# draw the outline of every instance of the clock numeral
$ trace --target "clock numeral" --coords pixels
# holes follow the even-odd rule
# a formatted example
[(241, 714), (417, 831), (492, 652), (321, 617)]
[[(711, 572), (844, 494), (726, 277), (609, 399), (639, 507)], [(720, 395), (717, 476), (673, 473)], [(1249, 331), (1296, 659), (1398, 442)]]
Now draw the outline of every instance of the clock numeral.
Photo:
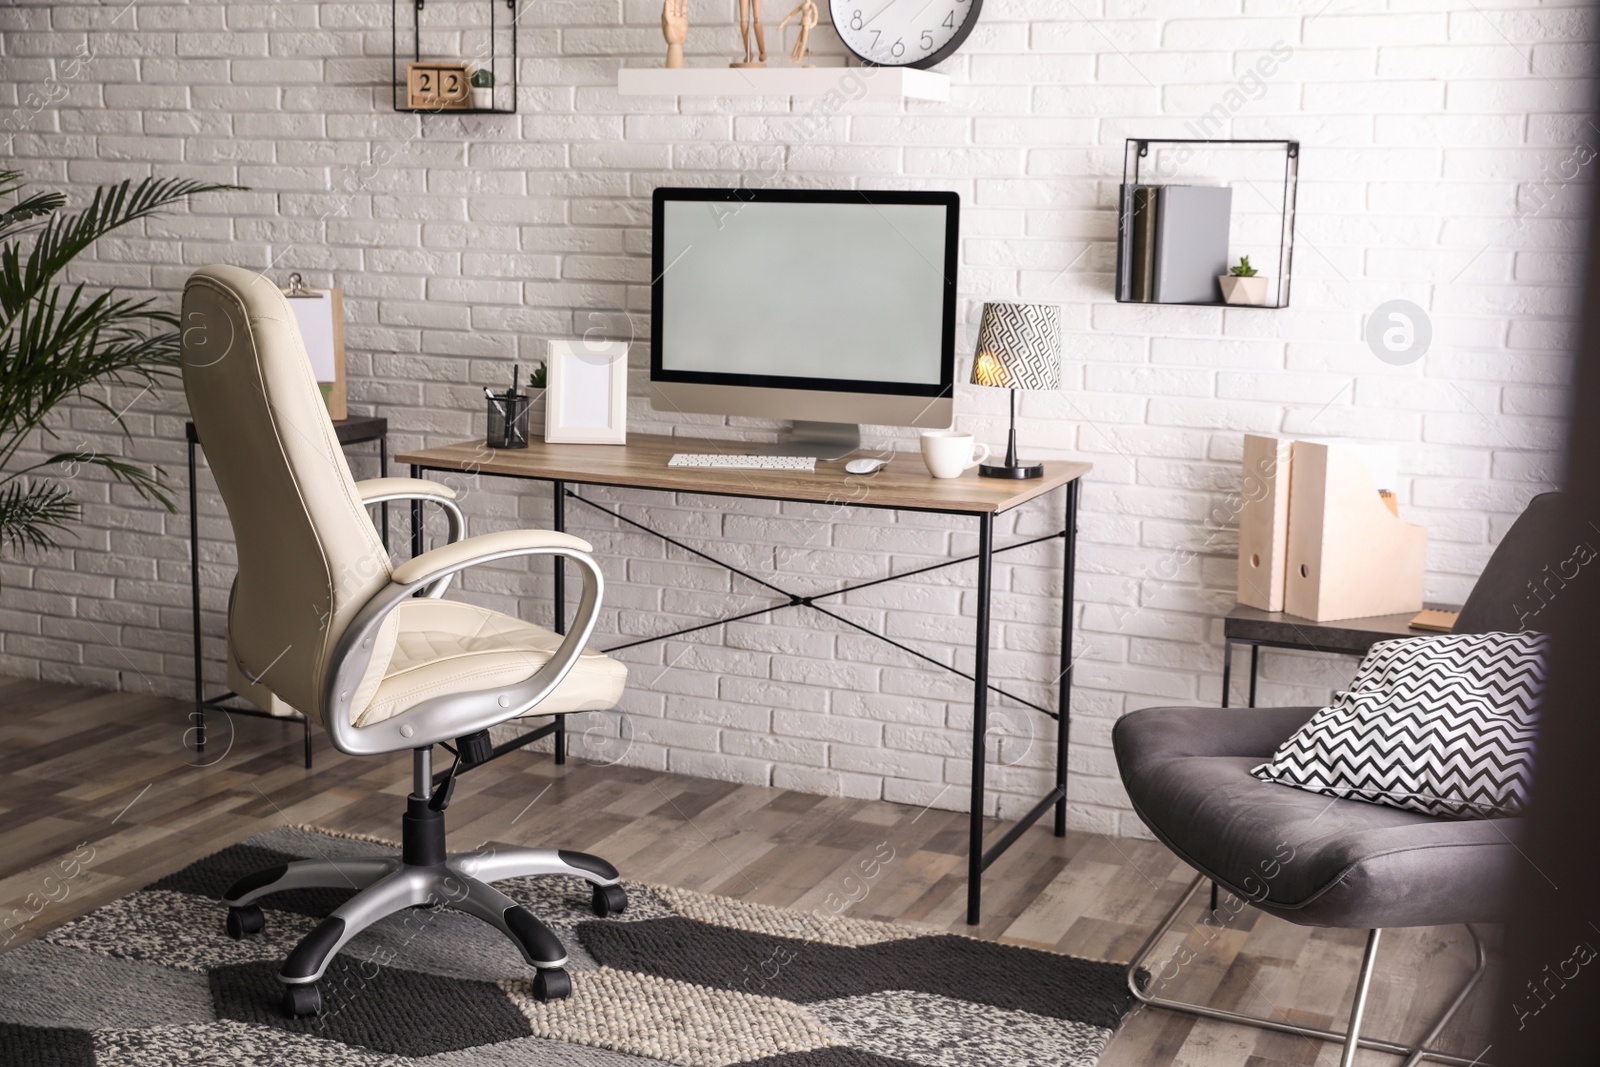
[(905, 46), (902, 39), (897, 38), (896, 42), (890, 47), (890, 53), (894, 58), (898, 58), (904, 55), (905, 51)]
[(950, 11), (941, 24), (944, 28), (951, 29), (955, 29), (954, 18), (954, 11)]
[(852, 14), (850, 25), (851, 29), (856, 30), (860, 30), (863, 25), (863, 18), (861, 10), (857, 9)]
[(873, 40), (871, 48), (875, 53), (880, 47), (880, 42), (882, 31), (874, 29), (875, 30), (870, 31), (873, 35)]
[(922, 29), (920, 37), (920, 44), (923, 51), (928, 51), (934, 46), (934, 40), (931, 31), (927, 29)]

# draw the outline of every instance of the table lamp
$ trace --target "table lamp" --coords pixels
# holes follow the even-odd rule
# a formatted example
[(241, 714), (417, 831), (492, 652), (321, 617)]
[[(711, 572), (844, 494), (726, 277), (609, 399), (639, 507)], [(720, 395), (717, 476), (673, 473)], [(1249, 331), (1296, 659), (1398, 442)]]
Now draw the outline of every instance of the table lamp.
[(1010, 425), (1005, 463), (980, 465), (980, 475), (988, 477), (1022, 479), (1042, 477), (1042, 463), (1025, 464), (1018, 461), (1016, 429), (1016, 390), (1021, 389), (1050, 390), (1060, 386), (1060, 334), (1059, 307), (1052, 305), (985, 303), (974, 356), (971, 384), (1010, 389)]

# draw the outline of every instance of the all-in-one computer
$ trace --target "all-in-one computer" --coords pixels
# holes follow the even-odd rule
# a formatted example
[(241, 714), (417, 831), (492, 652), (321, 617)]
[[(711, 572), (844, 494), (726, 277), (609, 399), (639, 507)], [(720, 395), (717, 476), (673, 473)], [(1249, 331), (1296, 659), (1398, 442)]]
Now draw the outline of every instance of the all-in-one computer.
[(790, 419), (796, 424), (788, 440), (776, 445), (752, 445), (753, 452), (836, 459), (860, 447), (859, 423), (941, 428), (952, 424), (959, 196), (944, 192), (843, 191), (659, 188), (653, 204), (651, 400), (657, 411)]

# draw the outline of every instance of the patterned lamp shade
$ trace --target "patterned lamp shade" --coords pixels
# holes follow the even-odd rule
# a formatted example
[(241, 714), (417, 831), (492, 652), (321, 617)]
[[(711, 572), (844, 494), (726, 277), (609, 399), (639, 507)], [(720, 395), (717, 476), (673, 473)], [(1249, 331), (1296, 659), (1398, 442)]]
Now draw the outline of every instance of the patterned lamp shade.
[(971, 383), (1013, 389), (1046, 390), (1058, 388), (1060, 384), (1060, 319), (1058, 306), (999, 303), (985, 303), (974, 358)]

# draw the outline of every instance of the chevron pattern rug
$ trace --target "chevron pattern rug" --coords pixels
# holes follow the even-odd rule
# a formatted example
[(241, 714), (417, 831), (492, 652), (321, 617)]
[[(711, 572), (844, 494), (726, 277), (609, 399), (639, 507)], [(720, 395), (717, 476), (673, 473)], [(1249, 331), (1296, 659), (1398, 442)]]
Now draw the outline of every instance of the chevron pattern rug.
[(565, 878), (511, 879), (497, 885), (548, 921), (568, 946), (573, 990), (569, 999), (539, 1004), (532, 995), (529, 972), (508, 940), (476, 919), (445, 909), (416, 909), (384, 920), (350, 942), (323, 979), (324, 1013), (297, 1020), (278, 1014), (277, 967), (296, 941), (348, 894), (331, 891), (293, 891), (266, 897), (267, 930), (241, 942), (226, 937), (219, 895), (237, 876), (266, 866), (312, 856), (394, 854), (392, 847), (284, 828), (232, 846), (0, 957), (0, 1062), (9, 1067), (324, 1065), (402, 1067), (644, 1067), (667, 1062), (692, 1067), (1065, 1067), (1094, 1064), (1130, 1005), (1120, 965), (881, 923), (776, 909), (672, 888), (629, 884), (629, 910), (605, 921), (592, 917), (587, 884)]
[(1485, 818), (1517, 815), (1527, 806), (1533, 767), (1537, 704), (1545, 684), (1546, 636), (1534, 633), (1486, 633), (1400, 639), (1373, 645), (1348, 689), (1281, 745), (1271, 760), (1252, 770), (1258, 778), (1342, 798), (1358, 799), (1446, 818)]

